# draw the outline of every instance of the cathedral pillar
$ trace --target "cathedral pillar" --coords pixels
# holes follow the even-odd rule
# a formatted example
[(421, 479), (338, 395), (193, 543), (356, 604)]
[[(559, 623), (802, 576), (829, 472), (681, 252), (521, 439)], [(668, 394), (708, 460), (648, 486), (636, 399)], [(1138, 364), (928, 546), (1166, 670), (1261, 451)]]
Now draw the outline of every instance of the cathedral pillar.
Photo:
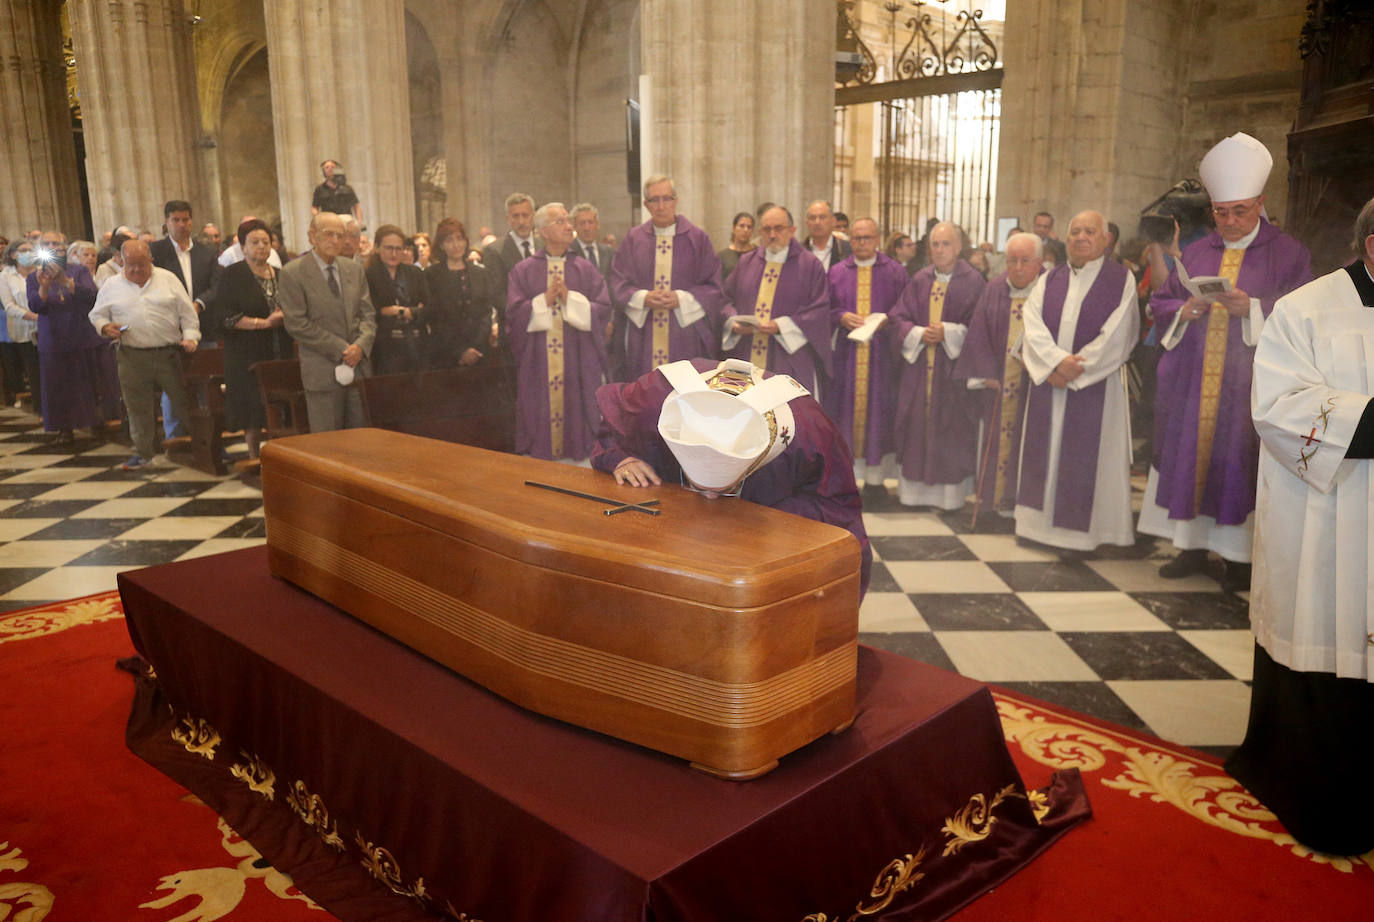
[(5, 128), (0, 133), (0, 215), (5, 215), (7, 232), (20, 233), (32, 228), (61, 230), (74, 239), (85, 232), (66, 83), (59, 3), (32, 3), (27, 0), (0, 0), (0, 122)]
[(264, 0), (279, 189), (284, 240), (290, 249), (305, 250), (313, 189), (323, 180), (319, 164), (328, 158), (340, 162), (360, 201), (364, 220), (370, 229), (389, 222), (413, 231), (415, 206), (403, 0), (340, 0), (327, 4), (303, 0)]
[(725, 246), (732, 216), (767, 199), (787, 206), (798, 224), (810, 200), (831, 198), (833, 187), (835, 14), (833, 0), (805, 0), (792, 4), (757, 4), (726, 0), (700, 0), (691, 4), (669, 0), (644, 0), (642, 7), (642, 63), (647, 80), (642, 88), (644, 171), (671, 175), (680, 189), (682, 213)]
[(215, 209), (206, 198), (196, 145), (198, 137), (197, 96), (191, 53), (190, 22), (182, 0), (67, 0), (78, 73), (92, 220), (97, 235), (121, 223), (158, 232), (163, 222), (163, 206), (168, 199), (183, 199), (204, 214)]

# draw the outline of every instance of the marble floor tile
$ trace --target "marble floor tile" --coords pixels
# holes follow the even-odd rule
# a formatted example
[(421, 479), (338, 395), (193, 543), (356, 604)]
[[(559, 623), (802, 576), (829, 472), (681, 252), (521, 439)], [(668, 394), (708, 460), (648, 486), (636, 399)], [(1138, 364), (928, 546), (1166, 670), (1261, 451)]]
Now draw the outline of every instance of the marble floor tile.
[(85, 511), (100, 503), (95, 500), (48, 500), (41, 497), (24, 501), (0, 512), (0, 518), (67, 518)]
[(15, 471), (48, 467), (65, 460), (68, 456), (57, 454), (36, 454), (23, 453), (7, 455), (0, 458), (0, 476), (4, 476), (4, 471), (9, 470)]
[(213, 485), (198, 495), (203, 499), (256, 499), (261, 502), (262, 488), (249, 485), (238, 479), (232, 479)]
[[(17, 518), (15, 519), (0, 519), (0, 542), (10, 542), (19, 540), (63, 521), (57, 518)], [(4, 553), (4, 549), (0, 549), (0, 554)]]
[(99, 475), (93, 475), (91, 469), (81, 468), (62, 468), (48, 467), (17, 472), (0, 470), (0, 480), (5, 484), (24, 484), (43, 483), (58, 484), (79, 481)]
[(1132, 592), (1131, 597), (1175, 630), (1194, 629), (1246, 629), (1249, 625), (1248, 604), (1237, 596), (1220, 592), (1168, 592), (1150, 593)]
[(979, 631), (998, 631), (1007, 630), (1041, 631), (1047, 629), (1045, 624), (1023, 603), (1012, 593), (973, 593), (928, 594), (921, 593), (909, 596), (917, 610), (934, 631), (974, 630)]
[(6, 483), (0, 483), (0, 498), (19, 500), (26, 500), (44, 494), (60, 485), (51, 483)]
[(55, 540), (92, 539), (109, 540), (117, 537), (146, 520), (142, 518), (96, 518), (88, 519), (72, 518), (64, 520), (43, 520), (51, 523), (46, 527), (32, 533), (30, 537), (36, 540)]
[(1255, 643), (1253, 634), (1247, 629), (1239, 630), (1180, 630), (1177, 634), (1196, 647), (1212, 660), (1221, 666), (1237, 679), (1244, 681), (1252, 681)]
[(55, 486), (41, 494), (41, 500), (104, 500), (116, 498), (125, 495), (135, 488), (136, 484), (107, 481), (94, 482), (84, 480)]
[(120, 566), (129, 565), (142, 567), (171, 562), (201, 542), (195, 539), (183, 540), (129, 540), (123, 536), (118, 539), (103, 543), (97, 548), (70, 562), (69, 567), (90, 566)]
[(198, 543), (180, 556), (177, 560), (185, 560), (259, 546), (263, 544), (262, 539), (237, 539), (215, 538)]
[(977, 556), (955, 536), (870, 536), (870, 543), (885, 561), (905, 561), (978, 560)]
[(961, 534), (958, 539), (980, 559), (989, 562), (1053, 562), (1059, 559), (1057, 555), (1048, 550), (1018, 545), (1014, 535), (989, 534)]
[(36, 579), (41, 578), (45, 573), (50, 572), (45, 566), (36, 566), (32, 567), (0, 567), (0, 597)]
[(76, 540), (25, 540), (13, 541), (0, 549), (0, 568), (48, 568), (62, 566), (101, 546), (103, 542), (97, 539)]
[(264, 506), (260, 505), (255, 508), (245, 513), (246, 516), (252, 518), (265, 518), (265, 511)]
[(203, 481), (218, 482), (223, 480), (224, 478), (183, 466), (174, 466), (170, 468), (162, 468), (157, 471), (157, 480), (165, 482), (174, 481)]
[(887, 633), (864, 632), (859, 634), (859, 642), (871, 646), (937, 667), (951, 671), (957, 671), (948, 655), (933, 634), (913, 632)]
[(905, 593), (970, 593), (1009, 592), (1009, 588), (988, 565), (978, 561), (951, 561), (943, 562), (921, 561), (885, 561), (884, 565)]
[(864, 598), (859, 610), (859, 631), (864, 632), (927, 632), (930, 628), (906, 594), (898, 592), (870, 592)]
[(1171, 630), (1145, 632), (1068, 632), (1058, 635), (1104, 680), (1205, 680), (1229, 678), (1228, 672)]
[(200, 516), (231, 516), (240, 517), (246, 515), (252, 515), (253, 511), (261, 507), (261, 498), (233, 499), (209, 499), (197, 497), (180, 504), (165, 514), (171, 517)]
[(952, 530), (935, 516), (928, 513), (909, 512), (893, 513), (866, 513), (862, 515), (866, 531), (870, 538), (877, 536), (944, 536), (953, 535)]
[(1086, 663), (1057, 635), (1051, 632), (1007, 631), (935, 631), (935, 636), (961, 674), (986, 682), (1071, 681), (1094, 681), (1099, 678)]
[(77, 518), (149, 518), (169, 514), (178, 507), (190, 501), (186, 498), (167, 497), (163, 498), (114, 499), (106, 501), (85, 510), (72, 517)]
[(998, 687), (1074, 711), (1086, 716), (1111, 722), (1132, 729), (1146, 731), (1150, 729), (1140, 717), (1105, 683), (1098, 681), (1085, 682), (997, 682)]
[(1108, 686), (1163, 739), (1188, 746), (1234, 746), (1242, 742), (1248, 719), (1250, 689), (1242, 682), (1235, 680), (1211, 681), (1108, 681)]
[(992, 562), (988, 566), (1016, 592), (1107, 591), (1117, 588), (1077, 560), (1049, 562)]
[(868, 593), (883, 592), (900, 592), (901, 588), (892, 576), (884, 562), (875, 560), (871, 567), (870, 580), (868, 587)]
[(119, 566), (68, 566), (51, 569), (17, 587), (0, 594), (0, 599), (10, 600), (19, 599), (43, 600), (52, 599), (66, 599), (117, 589), (116, 576), (121, 571), (138, 568), (136, 564)]
[(1158, 575), (1158, 569), (1162, 562), (1154, 559), (1138, 560), (1086, 560), (1086, 565), (1119, 589), (1129, 592), (1221, 592), (1221, 587), (1214, 579), (1202, 574), (1196, 574), (1180, 579), (1168, 579)]
[(195, 540), (202, 541), (217, 537), (243, 519), (232, 516), (163, 516), (145, 521), (120, 535), (121, 540)]
[(111, 441), (86, 450), (83, 454), (89, 456), (99, 456), (106, 457), (115, 462), (121, 462), (131, 454), (130, 446)]
[(131, 484), (132, 488), (128, 493), (123, 494), (124, 498), (159, 498), (178, 497), (195, 498), (212, 486), (212, 482), (196, 481), (160, 481), (154, 480)]
[[(254, 539), (265, 540), (267, 533), (264, 519), (246, 517), (227, 527), (213, 537), (225, 539)], [(874, 584), (870, 581), (868, 596), (875, 594)], [(893, 589), (886, 591), (896, 591), (894, 582)], [(875, 569), (882, 566), (875, 564)]]
[(1028, 592), (1018, 593), (1020, 598), (1050, 629), (1063, 632), (1094, 631), (1167, 631), (1170, 627), (1125, 593), (1119, 592)]

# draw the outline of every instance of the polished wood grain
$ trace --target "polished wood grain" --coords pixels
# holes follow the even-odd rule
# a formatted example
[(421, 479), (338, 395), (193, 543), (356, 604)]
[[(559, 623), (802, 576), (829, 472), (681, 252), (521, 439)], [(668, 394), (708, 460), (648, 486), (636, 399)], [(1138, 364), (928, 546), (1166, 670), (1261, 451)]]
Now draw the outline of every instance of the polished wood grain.
[[(723, 777), (746, 777), (853, 718), (860, 548), (849, 532), (736, 499), (707, 499), (674, 485), (646, 490), (622, 487), (598, 472), (377, 430), (354, 430), (278, 440), (264, 446), (262, 474), (270, 561), (276, 572), (490, 689), (531, 709), (688, 759)], [(605, 515), (597, 502), (528, 487), (530, 479), (627, 503), (658, 498), (662, 515)]]

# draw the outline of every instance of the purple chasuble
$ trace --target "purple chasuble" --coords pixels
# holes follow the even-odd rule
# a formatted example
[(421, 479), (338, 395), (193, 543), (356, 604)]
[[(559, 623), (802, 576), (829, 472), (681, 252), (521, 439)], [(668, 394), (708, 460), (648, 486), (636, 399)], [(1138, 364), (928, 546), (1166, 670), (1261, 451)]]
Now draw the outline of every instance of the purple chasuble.
[[(1005, 371), (1012, 296), (1007, 277), (1005, 273), (993, 278), (984, 289), (969, 325), (969, 331), (953, 373), (955, 379), (962, 381), (980, 378), (1002, 382)], [(986, 424), (987, 445), (995, 454), (1000, 440), (1000, 421), (991, 416), (995, 411), (1001, 416), (997, 389), (968, 392), (975, 411)], [(1014, 509), (1023, 414), (1018, 412), (1008, 437), (1012, 450), (1007, 462), (1007, 490), (1004, 495), (1001, 511)], [(989, 509), (995, 505), (996, 481), (995, 459), (989, 461), (979, 501)], [(1022, 367), (1019, 399), (1024, 407), (1029, 378)]]
[[(774, 336), (768, 336), (767, 370), (790, 375), (810, 391), (815, 392), (818, 375), (829, 376), (831, 367), (829, 293), (824, 267), (794, 239), (790, 243), (775, 291), (770, 318), (790, 317), (807, 338), (807, 343), (793, 354), (788, 354)], [(767, 264), (765, 248), (759, 247), (742, 256), (724, 288), (726, 303), (722, 310), (725, 329), (730, 329), (730, 317), (754, 315), (757, 296)], [(724, 356), (750, 360), (751, 335), (743, 335), (733, 349), (725, 351)]]
[[(853, 472), (853, 461), (832, 422), (812, 396), (802, 396), (789, 402), (795, 424), (794, 437), (781, 454), (746, 478), (739, 498), (849, 530), (859, 542), (862, 550), (861, 599), (868, 586), (872, 556), (862, 517), (862, 504)], [(628, 456), (648, 463), (667, 485), (681, 481), (681, 467), (659, 433), (658, 424), (663, 403), (674, 388), (657, 369), (632, 382), (607, 384), (596, 392), (602, 421), (591, 463), (593, 468), (610, 473)], [(728, 532), (729, 506), (736, 498), (720, 497), (723, 533)], [(718, 366), (716, 361), (694, 358), (693, 365), (699, 371), (708, 371)]]
[[(913, 364), (896, 354), (901, 367), (895, 422), (895, 445), (903, 479), (929, 484), (957, 484), (973, 474), (977, 427), (976, 407), (963, 382), (952, 379), (954, 363), (942, 343), (926, 344)], [(899, 350), (914, 326), (928, 326), (930, 295), (937, 279), (933, 264), (915, 274), (890, 314), (895, 349)], [(941, 313), (941, 322), (967, 325), (986, 283), (980, 273), (961, 259), (952, 271)], [(934, 359), (931, 393), (927, 400), (927, 366)]]
[[(833, 379), (822, 395), (822, 404), (858, 460), (872, 466), (880, 465), (885, 454), (895, 451), (892, 428), (899, 371), (893, 324), (889, 321), (872, 338), (868, 346), (868, 366), (864, 442), (858, 446), (853, 445), (855, 406), (855, 370), (857, 357), (862, 345), (848, 339), (849, 331), (840, 324), (843, 313), (857, 313), (857, 296), (859, 269), (852, 255), (834, 264), (828, 274), (830, 294), (830, 321), (834, 330), (834, 347), (832, 357)], [(889, 313), (910, 280), (903, 266), (880, 252), (871, 270), (870, 313)]]
[(102, 426), (108, 420), (118, 420), (121, 415), (121, 396), (113, 342), (102, 337), (88, 318), (96, 299), (97, 287), (88, 270), (81, 264), (70, 264), (65, 272), (75, 285), (70, 294), (53, 281), (45, 298), (41, 297), (38, 271), (30, 274), (25, 282), (29, 309), (38, 315), (36, 338), (40, 358), (41, 412), (45, 429), (51, 431)]
[[(604, 331), (612, 313), (604, 278), (596, 267), (569, 249), (564, 264), (564, 276), (568, 289), (583, 294), (591, 304), (591, 331), (580, 331), (565, 322), (563, 329), (564, 353), (563, 404), (564, 421), (562, 458), (585, 459), (593, 449), (599, 418), (594, 391), (604, 382), (608, 364)], [(517, 264), (510, 272), (506, 313), (508, 341), (517, 366), (516, 452), (551, 461), (552, 457), (547, 349), (547, 332), (526, 333), (533, 311), (533, 299), (547, 291), (548, 255), (542, 250)]]
[[(1204, 316), (1190, 322), (1178, 345), (1162, 354), (1158, 363), (1152, 465), (1158, 472), (1156, 503), (1169, 511), (1171, 520), (1191, 520), (1198, 514), (1214, 518), (1218, 525), (1242, 525), (1255, 508), (1259, 442), (1250, 413), (1251, 381), (1255, 348), (1244, 343), (1241, 317), (1228, 317), (1227, 338), (1209, 467), (1200, 503), (1195, 507), (1198, 430), (1208, 318)], [(1245, 250), (1235, 287), (1260, 301), (1263, 314), (1268, 318), (1276, 300), (1312, 279), (1308, 251), (1298, 242), (1262, 219), (1257, 235)], [(1216, 231), (1187, 247), (1182, 260), (1191, 277), (1218, 275), (1225, 250), (1222, 238)], [(1156, 329), (1166, 332), (1189, 295), (1174, 272), (1150, 300)]]
[[(1093, 505), (1105, 393), (1109, 385), (1118, 386), (1116, 375), (1111, 375), (1083, 389), (1067, 389), (1056, 484), (1053, 526), (1085, 532), (1089, 530)], [(1051, 433), (1053, 388), (1048, 382), (1030, 386), (1027, 402), (1017, 504), (1043, 511)], [(1071, 352), (1076, 353), (1097, 336), (1120, 304), (1128, 270), (1111, 259), (1104, 259), (1101, 270), (1083, 299), (1078, 315)], [(1072, 270), (1067, 262), (1050, 271), (1045, 283), (1042, 317), (1051, 335), (1057, 339)]]
[[(647, 310), (643, 327), (625, 324), (626, 346), (625, 380), (633, 380), (652, 369), (653, 331), (655, 323), (666, 324), (669, 331), (669, 362), (690, 358), (714, 356), (718, 350), (714, 332), (724, 298), (720, 277), (720, 261), (707, 234), (683, 217), (678, 215), (673, 239), (671, 289), (689, 292), (703, 308), (705, 316), (684, 328), (679, 325), (677, 313)], [(612, 292), (616, 310), (622, 311), (638, 290), (654, 290), (657, 240), (651, 220), (628, 231), (612, 262)]]

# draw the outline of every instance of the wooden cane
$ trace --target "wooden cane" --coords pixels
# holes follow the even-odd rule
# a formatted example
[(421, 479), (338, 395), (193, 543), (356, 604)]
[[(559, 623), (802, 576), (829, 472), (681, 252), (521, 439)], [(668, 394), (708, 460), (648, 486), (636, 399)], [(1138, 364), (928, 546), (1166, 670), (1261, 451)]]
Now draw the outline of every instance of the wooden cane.
[(977, 482), (974, 508), (970, 529), (976, 531), (986, 473), (989, 459), (993, 451), (993, 442), (1000, 429), (997, 423), (1000, 415), (1000, 407), (1002, 400), (1002, 385), (999, 381), (993, 409), (989, 422), (989, 431), (984, 447), (984, 455), (981, 463)]

